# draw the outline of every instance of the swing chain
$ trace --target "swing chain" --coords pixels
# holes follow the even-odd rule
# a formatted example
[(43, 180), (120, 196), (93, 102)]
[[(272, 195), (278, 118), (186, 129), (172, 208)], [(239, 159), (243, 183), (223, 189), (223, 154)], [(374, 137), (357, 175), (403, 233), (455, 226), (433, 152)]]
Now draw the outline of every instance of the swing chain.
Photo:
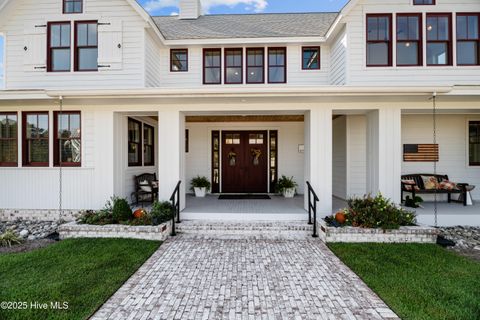
[[(436, 94), (435, 92), (432, 99), (433, 103), (433, 140), (434, 146), (437, 146), (437, 111), (436, 98)], [(435, 189), (434, 198), (434, 223), (435, 227), (438, 227), (438, 208), (437, 189)], [(435, 159), (434, 162), (434, 172), (435, 178), (437, 175), (437, 159)]]
[[(58, 156), (59, 157), (58, 162), (59, 160), (59, 217), (60, 221), (63, 220), (63, 205), (62, 201), (63, 195), (63, 174), (61, 148), (60, 148)], [(61, 95), (59, 98), (59, 104), (60, 110), (57, 119), (62, 119), (63, 109), (63, 98)], [(53, 134), (57, 134), (59, 133), (55, 133)]]

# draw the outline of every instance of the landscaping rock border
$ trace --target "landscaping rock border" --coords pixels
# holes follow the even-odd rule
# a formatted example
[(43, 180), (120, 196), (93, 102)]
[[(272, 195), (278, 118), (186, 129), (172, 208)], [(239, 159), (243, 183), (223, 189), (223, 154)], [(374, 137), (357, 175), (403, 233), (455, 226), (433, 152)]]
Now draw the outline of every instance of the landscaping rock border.
[(76, 238), (120, 238), (139, 239), (164, 241), (169, 237), (171, 230), (171, 221), (157, 226), (140, 226), (118, 225), (96, 225), (80, 224), (76, 222), (71, 222), (59, 226), (58, 231), (61, 239)]
[(79, 217), (80, 217), (83, 211), (81, 210), (63, 210), (63, 211), (52, 209), (53, 210), (31, 209), (0, 209), (0, 221), (13, 221), (18, 220), (41, 221), (57, 221), (61, 220), (66, 221), (73, 221)]
[(420, 226), (415, 226), (401, 227), (395, 230), (370, 229), (366, 228), (350, 227), (341, 227), (337, 228), (328, 226), (326, 222), (322, 219), (318, 221), (319, 235), (321, 240), (327, 243), (343, 242), (344, 243), (436, 243), (437, 237), (440, 231), (432, 227)]

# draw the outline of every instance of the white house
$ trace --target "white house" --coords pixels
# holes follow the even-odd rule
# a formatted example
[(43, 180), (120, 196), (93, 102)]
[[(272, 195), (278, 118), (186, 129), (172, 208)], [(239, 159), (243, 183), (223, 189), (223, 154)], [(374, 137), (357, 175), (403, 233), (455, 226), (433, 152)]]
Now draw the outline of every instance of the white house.
[[(433, 173), (432, 159), (438, 158), (437, 172), (448, 175), (451, 181), (480, 186), (480, 1), (473, 0), (352, 0), (338, 13), (225, 15), (203, 15), (199, 0), (181, 0), (179, 16), (151, 17), (133, 0), (4, 0), (0, 6), (0, 32), (5, 38), (5, 90), (0, 92), (0, 208), (22, 212), (41, 210), (58, 211), (60, 184), (62, 192), (62, 207), (70, 210), (97, 209), (113, 194), (129, 198), (134, 190), (134, 176), (145, 172), (158, 174), (160, 199), (168, 199), (178, 181), (182, 181), (181, 195), (184, 201), (192, 176), (201, 175), (211, 178), (214, 193), (272, 193), (279, 175), (293, 176), (299, 185), (298, 192), (304, 194), (306, 181), (310, 182), (320, 198), (318, 205), (320, 215), (332, 212), (332, 196), (342, 199), (379, 191), (399, 204), (401, 200), (401, 174)], [(438, 150), (433, 147), (433, 115), (435, 101)], [(480, 199), (478, 187), (472, 192), (474, 199)], [(261, 155), (253, 162), (253, 151)], [(182, 209), (189, 204), (182, 200)]]

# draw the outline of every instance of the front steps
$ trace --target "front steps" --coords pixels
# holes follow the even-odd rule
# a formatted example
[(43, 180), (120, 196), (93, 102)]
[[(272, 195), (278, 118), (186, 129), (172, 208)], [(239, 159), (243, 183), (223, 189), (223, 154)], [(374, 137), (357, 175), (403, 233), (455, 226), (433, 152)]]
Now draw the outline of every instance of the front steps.
[(176, 230), (179, 235), (186, 235), (191, 236), (224, 239), (262, 239), (283, 240), (281, 239), (291, 240), (300, 239), (304, 240), (317, 239), (312, 237), (313, 229), (313, 225), (308, 225), (306, 221), (256, 221), (248, 222), (201, 220), (183, 220), (180, 224), (176, 224)]

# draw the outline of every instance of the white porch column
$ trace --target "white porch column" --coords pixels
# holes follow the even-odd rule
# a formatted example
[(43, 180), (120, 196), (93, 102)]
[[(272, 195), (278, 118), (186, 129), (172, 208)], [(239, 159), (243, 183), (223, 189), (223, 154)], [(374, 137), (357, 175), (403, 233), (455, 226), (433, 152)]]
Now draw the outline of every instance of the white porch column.
[(94, 123), (95, 133), (94, 137), (95, 149), (94, 158), (95, 164), (94, 187), (94, 199), (95, 209), (103, 207), (106, 201), (112, 197), (115, 193), (114, 185), (116, 180), (115, 170), (114, 172), (116, 158), (114, 156), (115, 144), (119, 142), (114, 138), (114, 112), (106, 110), (96, 110), (94, 114)]
[(396, 203), (400, 203), (400, 186), (402, 159), (401, 158), (401, 109), (396, 107), (386, 107), (381, 109), (369, 112), (367, 115), (367, 191), (373, 195), (380, 192), (386, 197), (391, 199)]
[(170, 198), (175, 187), (180, 179), (182, 182), (180, 193), (181, 199), (181, 210), (185, 209), (185, 190), (186, 186), (184, 165), (185, 163), (185, 117), (180, 111), (174, 110), (163, 110), (158, 113), (159, 118), (158, 121), (158, 157), (159, 201), (168, 201)]
[[(328, 107), (319, 107), (312, 109), (306, 113), (305, 120), (305, 179), (310, 182), (319, 198), (319, 202), (317, 205), (317, 213), (320, 217), (331, 213), (332, 209), (332, 116), (332, 109)], [(308, 199), (306, 194), (305, 199), (305, 208), (308, 209)], [(306, 188), (305, 193), (308, 193)]]

